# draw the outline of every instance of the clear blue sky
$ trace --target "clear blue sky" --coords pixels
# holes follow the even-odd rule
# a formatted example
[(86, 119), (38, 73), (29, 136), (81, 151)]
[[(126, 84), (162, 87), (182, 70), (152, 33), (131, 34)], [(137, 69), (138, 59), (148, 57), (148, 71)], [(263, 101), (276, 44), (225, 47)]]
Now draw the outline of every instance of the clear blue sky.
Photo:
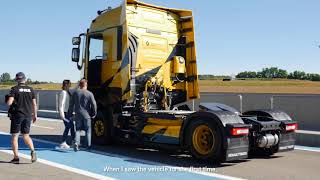
[[(200, 74), (230, 75), (246, 70), (258, 71), (265, 67), (275, 66), (289, 71), (298, 70), (315, 73), (320, 73), (320, 33), (320, 0), (209, 0), (144, 0), (145, 2), (172, 7), (190, 9), (194, 11), (196, 29), (198, 69)], [(18, 71), (24, 71), (28, 77), (34, 80), (61, 82), (65, 77), (74, 81), (79, 80), (80, 74), (75, 65), (70, 59), (71, 49), (71, 38), (86, 30), (92, 20), (96, 15), (97, 10), (106, 8), (108, 4), (113, 6), (120, 3), (120, 0), (56, 0), (52, 1), (36, 0), (23, 1), (19, 0), (1, 1), (0, 20), (0, 73), (9, 72), (12, 76)]]

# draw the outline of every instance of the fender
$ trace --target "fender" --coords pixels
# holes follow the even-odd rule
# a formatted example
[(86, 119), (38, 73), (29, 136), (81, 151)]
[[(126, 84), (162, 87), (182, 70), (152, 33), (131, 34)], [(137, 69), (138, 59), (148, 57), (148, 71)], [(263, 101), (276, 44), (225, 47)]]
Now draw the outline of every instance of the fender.
[(260, 109), (262, 110), (251, 110), (243, 113), (243, 115), (250, 115), (263, 117), (263, 116), (265, 117), (269, 117), (276, 120), (281, 121), (290, 121), (292, 120), (290, 116), (286, 113), (280, 110), (266, 110)]

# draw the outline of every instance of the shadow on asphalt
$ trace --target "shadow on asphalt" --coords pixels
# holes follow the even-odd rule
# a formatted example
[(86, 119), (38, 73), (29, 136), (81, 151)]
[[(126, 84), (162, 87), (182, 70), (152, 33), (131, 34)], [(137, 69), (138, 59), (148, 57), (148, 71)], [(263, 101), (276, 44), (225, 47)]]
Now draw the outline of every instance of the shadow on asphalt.
[(11, 162), (4, 161), (0, 161), (0, 164), (4, 164), (9, 163)]
[(257, 155), (253, 155), (251, 156), (247, 159), (275, 159), (283, 157), (283, 156), (276, 155), (268, 156)]
[[(240, 162), (245, 162), (248, 160), (234, 161), (235, 162), (221, 163), (222, 164), (216, 163), (200, 162), (196, 160), (190, 155), (186, 153), (165, 149), (155, 149), (147, 147), (143, 147), (138, 145), (134, 145), (121, 143), (115, 143), (115, 144), (107, 146), (94, 145), (89, 151), (91, 152), (108, 156), (117, 157), (123, 158), (125, 161), (141, 163), (142, 164), (157, 165), (161, 164), (162, 165), (182, 167), (198, 167), (217, 168), (221, 167), (232, 166)], [(53, 142), (59, 144), (61, 141), (61, 136), (57, 135), (32, 135), (32, 138)], [(68, 144), (71, 144), (71, 139), (68, 139)], [(64, 151), (56, 150), (60, 152), (65, 153)]]
[(0, 164), (9, 164), (20, 165), (24, 165), (28, 164), (28, 165), (33, 163), (18, 162), (20, 163), (12, 163), (9, 161), (0, 161)]

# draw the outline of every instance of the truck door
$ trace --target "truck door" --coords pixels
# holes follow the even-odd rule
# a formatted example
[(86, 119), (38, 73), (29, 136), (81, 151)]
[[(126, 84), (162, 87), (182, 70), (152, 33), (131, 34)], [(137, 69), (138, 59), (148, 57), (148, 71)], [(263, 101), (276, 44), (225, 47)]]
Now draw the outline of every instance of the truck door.
[(102, 34), (94, 34), (89, 36), (89, 46), (88, 55), (89, 59), (88, 66), (88, 75), (87, 73), (88, 84), (90, 88), (95, 88), (99, 87), (101, 83), (102, 63), (102, 61), (107, 57), (104, 57), (103, 50), (103, 38)]

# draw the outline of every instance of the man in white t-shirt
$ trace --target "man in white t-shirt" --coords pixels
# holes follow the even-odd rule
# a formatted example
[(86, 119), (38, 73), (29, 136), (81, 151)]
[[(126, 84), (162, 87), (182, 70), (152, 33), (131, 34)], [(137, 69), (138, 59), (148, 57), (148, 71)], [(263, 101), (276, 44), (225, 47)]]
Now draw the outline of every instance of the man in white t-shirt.
[(68, 111), (70, 98), (72, 95), (70, 91), (71, 84), (70, 80), (64, 80), (62, 84), (62, 90), (59, 95), (59, 111), (60, 117), (63, 121), (65, 126), (65, 129), (63, 133), (62, 139), (62, 143), (60, 144), (60, 148), (69, 148), (71, 147), (67, 144), (67, 140), (69, 132), (70, 131), (72, 139), (73, 141), (75, 138), (75, 134), (74, 123), (71, 117), (67, 117), (67, 113)]

